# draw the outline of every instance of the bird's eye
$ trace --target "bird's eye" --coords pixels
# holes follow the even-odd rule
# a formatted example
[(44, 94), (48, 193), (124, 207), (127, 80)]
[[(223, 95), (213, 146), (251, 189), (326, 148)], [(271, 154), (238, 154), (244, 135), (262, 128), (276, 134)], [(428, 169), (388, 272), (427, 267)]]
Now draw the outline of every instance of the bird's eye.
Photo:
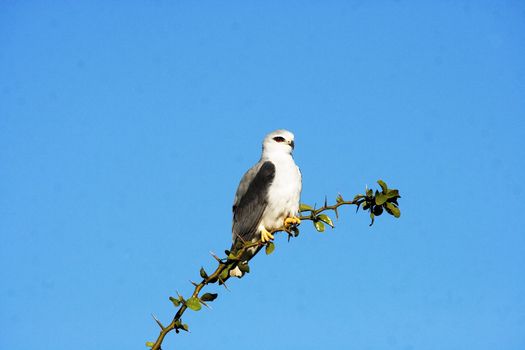
[(284, 142), (285, 140), (284, 138), (280, 136), (277, 136), (273, 138), (274, 141), (279, 142)]

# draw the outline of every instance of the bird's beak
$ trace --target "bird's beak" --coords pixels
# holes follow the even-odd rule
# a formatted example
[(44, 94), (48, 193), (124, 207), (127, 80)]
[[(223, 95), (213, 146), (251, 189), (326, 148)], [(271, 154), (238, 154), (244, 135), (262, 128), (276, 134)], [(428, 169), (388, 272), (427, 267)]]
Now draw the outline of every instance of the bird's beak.
[(289, 144), (293, 150), (295, 145), (295, 144), (293, 140), (289, 142)]

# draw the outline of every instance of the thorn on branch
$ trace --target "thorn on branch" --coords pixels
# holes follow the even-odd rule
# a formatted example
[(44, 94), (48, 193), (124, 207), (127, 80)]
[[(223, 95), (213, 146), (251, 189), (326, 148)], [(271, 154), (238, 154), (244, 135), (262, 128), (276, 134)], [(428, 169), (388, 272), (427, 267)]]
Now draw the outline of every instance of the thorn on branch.
[(153, 314), (151, 314), (151, 315), (156, 322), (159, 326), (162, 329), (160, 330), (164, 330), (165, 328), (160, 321), (161, 320), (158, 320), (156, 316)]
[(201, 299), (199, 299), (200, 303), (206, 307), (211, 310), (213, 308), (206, 303), (206, 302)]
[(224, 286), (224, 288), (230, 292), (230, 290), (227, 286), (225, 282), (222, 278), (219, 277), (219, 282), (220, 282), (219, 284)]
[(185, 303), (185, 300), (182, 295), (181, 296), (177, 290), (176, 293), (178, 297), (179, 302), (183, 304)]
[(210, 252), (210, 253), (214, 259), (220, 263), (222, 263), (222, 261), (216, 254), (211, 251)]

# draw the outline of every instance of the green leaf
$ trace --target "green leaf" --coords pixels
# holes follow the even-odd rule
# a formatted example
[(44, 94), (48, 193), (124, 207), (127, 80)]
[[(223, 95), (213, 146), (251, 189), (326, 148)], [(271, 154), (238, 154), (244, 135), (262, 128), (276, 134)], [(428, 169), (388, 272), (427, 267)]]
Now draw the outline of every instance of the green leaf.
[(150, 341), (147, 341), (145, 344), (146, 346), (151, 348), (152, 347), (153, 347), (155, 343)]
[(310, 206), (306, 204), (302, 203), (300, 205), (299, 211), (313, 211), (314, 209)]
[(373, 197), (373, 193), (374, 193), (372, 189), (368, 189), (366, 193), (366, 196), (369, 197)]
[(314, 221), (314, 226), (318, 232), (324, 232), (325, 228), (325, 226), (323, 222), (321, 221)]
[(333, 222), (330, 217), (329, 217), (325, 214), (322, 214), (318, 215), (318, 217), (319, 219), (333, 228), (334, 226)]
[(384, 193), (380, 193), (376, 196), (375, 201), (375, 203), (379, 206), (383, 205), (387, 200), (389, 198)]
[(177, 299), (171, 296), (170, 295), (169, 299), (174, 305), (176, 307), (180, 306), (180, 301)]
[(399, 193), (397, 189), (392, 189), (394, 190), (389, 190), (386, 195), (388, 199), (399, 197)]
[(266, 246), (265, 251), (266, 255), (268, 255), (272, 254), (275, 248), (275, 244), (272, 242), (268, 242), (268, 244)]
[(236, 255), (232, 253), (231, 253), (228, 255), (228, 259), (231, 260), (236, 261), (240, 260), (239, 256)]
[(219, 277), (222, 281), (224, 281), (228, 278), (229, 274), (229, 271), (231, 267), (227, 267), (229, 268), (224, 269), (221, 273)]
[(394, 217), (399, 218), (400, 216), (400, 209), (393, 204), (394, 203), (387, 202), (386, 204), (386, 208), (387, 212), (394, 216)]
[(372, 226), (374, 222), (375, 214), (374, 216), (373, 212), (370, 212), (370, 214), (371, 222), (369, 226)]
[(186, 301), (186, 306), (191, 309), (195, 311), (199, 311), (201, 308), (202, 307), (200, 302), (198, 298), (194, 297), (192, 297), (187, 300)]
[(208, 277), (208, 276), (206, 272), (202, 266), (200, 270), (200, 275), (203, 279), (207, 279)]
[(341, 194), (337, 194), (339, 195), (336, 197), (336, 202), (339, 203), (344, 202), (344, 200)]
[(355, 202), (361, 199), (361, 198), (365, 198), (365, 196), (360, 194), (358, 195), (356, 195), (353, 200)]
[(218, 294), (216, 293), (204, 293), (206, 294), (202, 295), (200, 299), (205, 302), (209, 302), (213, 301), (217, 298)]
[(189, 327), (188, 324), (182, 324), (182, 327), (181, 328), (186, 331), (188, 332), (189, 331)]
[(381, 180), (378, 180), (377, 183), (381, 186), (382, 190), (383, 193), (387, 193), (388, 192), (388, 188), (385, 182)]

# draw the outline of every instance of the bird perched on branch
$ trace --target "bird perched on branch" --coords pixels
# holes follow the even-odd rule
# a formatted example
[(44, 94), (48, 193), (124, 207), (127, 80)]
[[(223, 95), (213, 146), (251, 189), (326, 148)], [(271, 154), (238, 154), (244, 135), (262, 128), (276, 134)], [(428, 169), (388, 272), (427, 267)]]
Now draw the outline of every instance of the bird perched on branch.
[[(302, 185), (301, 173), (294, 161), (292, 154), (294, 147), (294, 136), (290, 131), (280, 129), (272, 132), (263, 139), (263, 147), (261, 159), (245, 173), (240, 182), (235, 197), (233, 207), (233, 223), (232, 228), (233, 240), (232, 251), (237, 243), (254, 242), (258, 241), (267, 242), (274, 239), (272, 232), (281, 229), (288, 230), (291, 226), (300, 224), (298, 216), (300, 196)], [(248, 261), (260, 248), (250, 248), (240, 261)], [(231, 276), (241, 277), (243, 274), (238, 266), (230, 271)]]

